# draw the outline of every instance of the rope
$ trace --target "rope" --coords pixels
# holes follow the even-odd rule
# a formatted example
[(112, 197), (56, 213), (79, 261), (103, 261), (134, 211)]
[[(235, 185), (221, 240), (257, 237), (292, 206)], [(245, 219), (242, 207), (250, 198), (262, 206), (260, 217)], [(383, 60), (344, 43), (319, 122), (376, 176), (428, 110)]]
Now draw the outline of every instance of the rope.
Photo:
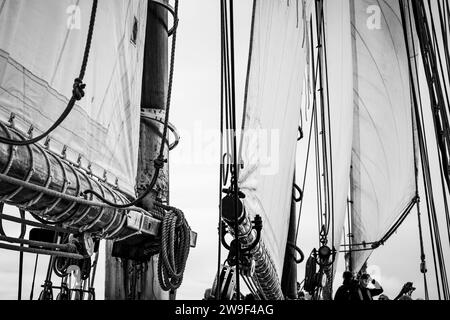
[(186, 220), (182, 211), (176, 208), (160, 205), (163, 209), (169, 210), (164, 217), (161, 228), (162, 237), (161, 242), (160, 256), (158, 262), (158, 277), (161, 288), (165, 291), (172, 291), (177, 289), (181, 286), (188, 256), (190, 249), (190, 228)]
[[(225, 104), (224, 91), (224, 74), (225, 74), (223, 65), (224, 63), (224, 53), (221, 49), (221, 84), (220, 91), (221, 89), (220, 98), (220, 134), (220, 158), (219, 181), (219, 187), (218, 191), (219, 199), (218, 235), (217, 246), (217, 268), (216, 277), (217, 281), (216, 292), (211, 293), (216, 296), (216, 300), (220, 300), (221, 281), (220, 278), (221, 269), (222, 249), (221, 243), (222, 235), (222, 220), (223, 216), (222, 201), (222, 187), (227, 184), (228, 181), (229, 165), (227, 160), (227, 165), (225, 165), (225, 159), (227, 159), (230, 153), (224, 154), (224, 141), (223, 137), (224, 131), (224, 108)], [(221, 15), (221, 45), (224, 41), (224, 28), (222, 20), (222, 13)]]
[(82, 255), (64, 252), (41, 249), (22, 247), (11, 245), (0, 243), (0, 249), (2, 249), (14, 251), (32, 253), (41, 254), (53, 256), (57, 256), (76, 259), (85, 259)]
[[(442, 10), (440, 3), (438, 3), (439, 14), (439, 18), (444, 46), (443, 50), (444, 50), (445, 61), (448, 67), (447, 69), (447, 73), (450, 79), (450, 56), (448, 46), (447, 35), (445, 27), (445, 23)], [(442, 187), (444, 198), (444, 203), (445, 213), (447, 225), (447, 236), (450, 241), (450, 215), (449, 211), (447, 198), (445, 190), (445, 179), (443, 170), (441, 170), (441, 179)], [(443, 76), (443, 86), (445, 90), (445, 95), (447, 103), (450, 107), (449, 95), (445, 83), (445, 74), (443, 70), (441, 55), (440, 51), (438, 46), (439, 59), (441, 72)], [(431, 3), (432, 2), (428, 1), (428, 6), (430, 10), (430, 14), (433, 28), (434, 38), (437, 47), (439, 43), (437, 39), (434, 24), (433, 15), (431, 9)], [(441, 169), (443, 165), (440, 157), (439, 159)]]
[(25, 239), (21, 238), (17, 238), (2, 236), (0, 236), (0, 241), (2, 241), (12, 243), (24, 244), (35, 247), (45, 247), (51, 249), (58, 249), (74, 253), (68, 245), (54, 244), (46, 242), (30, 240)]
[[(413, 115), (419, 135), (419, 142), (426, 147), (427, 143), (426, 136), (421, 134), (422, 126), (419, 110), (419, 107), (423, 117), (423, 107), (421, 93), (420, 89), (416, 91), (414, 79), (416, 79), (418, 88), (420, 88), (420, 84), (417, 59), (416, 48), (414, 41), (412, 41), (412, 46), (415, 72), (413, 72), (413, 66), (410, 60), (408, 61), (410, 76), (410, 80), (414, 94), (412, 94), (414, 105), (414, 110)], [(427, 278), (425, 268), (425, 256), (420, 209), (420, 205), (419, 201), (417, 206), (418, 216), (418, 220), (421, 254), (421, 268), (423, 265), (423, 272), (425, 295), (427, 301), (429, 298)], [(403, 0), (400, 0), (400, 6), (404, 28), (405, 42), (410, 53), (408, 34), (406, 22), (407, 17), (405, 16)], [(413, 29), (411, 11), (409, 2), (407, 8), (408, 9), (409, 31), (412, 37)], [(416, 190), (418, 193), (418, 169), (416, 166)], [(427, 206), (429, 206), (428, 202), (428, 198), (426, 198)], [(413, 131), (413, 139), (415, 135)]]
[[(431, 37), (428, 20), (424, 4), (413, 2), (412, 7), (416, 23), (417, 33), (419, 37), (425, 71), (426, 76), (428, 80), (428, 87), (432, 106), (434, 126), (436, 138), (440, 152), (442, 164), (448, 163), (446, 146), (448, 146), (448, 120), (439, 71), (437, 66), (438, 61)], [(448, 299), (450, 295), (443, 254), (439, 228), (434, 201), (427, 150), (423, 147), (423, 138), (422, 136), (421, 147), (421, 154), (423, 162), (424, 170), (425, 191), (427, 196), (428, 216), (435, 269), (437, 286), (439, 299), (441, 299), (436, 261), (436, 255), (438, 262), (444, 299)], [(445, 165), (440, 167), (444, 172), (448, 187), (450, 184), (448, 167)], [(438, 43), (435, 43), (439, 60), (441, 62), (440, 53)], [(432, 13), (430, 13), (433, 30), (434, 32), (434, 25)], [(443, 72), (441, 63), (440, 62), (441, 72)], [(422, 130), (421, 126), (417, 127)]]
[(77, 233), (78, 231), (77, 229), (69, 228), (63, 228), (52, 226), (27, 220), (25, 220), (11, 216), (2, 214), (0, 212), (0, 220), (2, 219), (18, 223), (23, 223), (23, 224), (35, 227), (46, 229), (52, 231), (63, 233)]
[(303, 262), (305, 257), (304, 258), (304, 253), (302, 251), (295, 243), (289, 242), (288, 241), (287, 246), (292, 248), (300, 255), (300, 259), (298, 259), (295, 257), (295, 253), (293, 257), (296, 264), (299, 264)]
[[(93, 190), (92, 189), (86, 190), (82, 193), (85, 195), (91, 194), (97, 197), (101, 201), (115, 208), (120, 208), (122, 209), (137, 205), (139, 203), (152, 191), (157, 181), (160, 172), (164, 167), (164, 163), (168, 162), (164, 157), (164, 151), (166, 138), (169, 125), (169, 116), (171, 104), (171, 97), (172, 93), (175, 57), (177, 34), (177, 28), (173, 29), (170, 67), (168, 89), (166, 105), (166, 109), (161, 147), (160, 148), (158, 157), (154, 161), (155, 172), (149, 185), (145, 191), (138, 197), (134, 200), (128, 203), (120, 205), (114, 203), (108, 200)], [(178, 12), (179, 0), (175, 0), (174, 18), (178, 25)], [(158, 1), (154, 3), (160, 4)]]
[[(330, 107), (329, 84), (328, 63), (327, 46), (325, 24), (325, 18), (322, 19), (322, 24), (324, 43), (323, 49), (325, 69), (325, 76), (326, 92), (328, 124), (329, 146), (329, 164), (330, 172), (329, 176), (330, 182), (329, 181), (330, 203), (330, 207), (332, 240), (332, 244), (334, 247), (335, 239), (334, 229), (335, 223), (334, 200), (334, 179), (333, 166), (334, 168), (333, 159), (332, 137), (331, 122), (330, 116), (331, 114)], [(322, 16), (324, 16), (323, 7), (323, 0), (322, 0), (321, 4), (322, 10)], [(331, 271), (334, 276), (334, 264)]]
[(30, 296), (30, 300), (33, 300), (33, 296), (35, 283), (36, 275), (38, 260), (39, 255), (37, 253), (36, 255), (34, 268), (33, 277), (31, 288)]
[[(231, 175), (231, 183), (230, 192), (234, 193), (235, 197), (234, 209), (236, 214), (234, 228), (235, 234), (238, 234), (238, 203), (239, 199), (238, 192), (238, 176), (239, 176), (237, 143), (236, 132), (236, 113), (235, 90), (235, 72), (234, 49), (234, 24), (233, 1), (222, 0), (220, 9), (221, 21), (221, 55), (222, 59), (221, 63), (222, 85), (221, 91), (222, 95), (222, 108), (225, 100), (227, 138), (227, 154), (230, 154), (233, 162), (230, 167)], [(240, 280), (239, 276), (240, 272), (240, 267), (237, 263), (236, 268), (237, 279), (236, 277), (236, 291), (240, 293)], [(236, 247), (235, 249), (237, 257), (239, 257), (240, 245), (239, 241), (235, 242)], [(237, 294), (237, 299), (240, 300), (240, 294)], [(226, 5), (229, 4), (229, 13)], [(231, 140), (231, 146), (228, 145)]]
[[(23, 272), (23, 252), (19, 252), (19, 274), (18, 293), (18, 300), (22, 300), (22, 292)], [(21, 224), (21, 232), (19, 236), (19, 239), (23, 240), (25, 238), (26, 232), (26, 224), (22, 223)], [(21, 219), (24, 220), (25, 216), (25, 211), (23, 210), (19, 210)], [(23, 245), (24, 244), (19, 245), (22, 247)]]
[[(301, 190), (305, 190), (307, 174), (307, 170), (309, 165), (309, 160), (311, 152), (311, 144), (313, 129), (313, 125), (314, 121), (313, 118), (315, 114), (315, 105), (313, 106), (312, 115), (312, 119), (309, 132), (308, 144), (307, 148), (306, 163), (303, 178), (303, 182)], [(297, 220), (296, 232), (295, 237), (295, 243), (297, 243), (300, 227), (300, 223), (303, 210), (303, 206), (304, 202), (302, 201), (301, 200), (300, 205), (299, 212)]]
[(42, 134), (37, 137), (28, 140), (20, 141), (9, 139), (4, 137), (0, 137), (0, 142), (8, 145), (23, 146), (29, 145), (37, 142), (41, 140), (47, 136), (61, 124), (66, 118), (74, 107), (75, 103), (83, 98), (85, 93), (84, 92), (86, 85), (82, 82), (85, 75), (86, 70), (89, 57), (92, 40), (97, 8), (98, 0), (93, 0), (93, 4), (92, 8), (90, 21), (88, 34), (84, 53), (83, 60), (80, 72), (79, 77), (74, 80), (72, 96), (67, 105), (64, 111), (54, 124), (46, 131)]

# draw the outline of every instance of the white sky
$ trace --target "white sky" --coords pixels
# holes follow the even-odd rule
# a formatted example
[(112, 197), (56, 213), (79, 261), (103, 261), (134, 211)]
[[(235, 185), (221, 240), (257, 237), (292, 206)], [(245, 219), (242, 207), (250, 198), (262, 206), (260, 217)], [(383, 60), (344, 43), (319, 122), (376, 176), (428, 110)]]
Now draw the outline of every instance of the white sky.
[[(218, 190), (219, 168), (219, 156), (218, 141), (220, 114), (220, 36), (219, 0), (180, 0), (180, 22), (178, 32), (175, 74), (173, 92), (171, 122), (176, 125), (182, 137), (180, 144), (171, 154), (170, 163), (170, 192), (171, 204), (183, 210), (192, 229), (198, 233), (197, 248), (191, 249), (182, 287), (178, 290), (178, 299), (202, 299), (205, 289), (212, 286), (217, 268), (217, 252), (218, 242), (217, 231), (219, 194)], [(402, 285), (408, 281), (413, 281), (417, 289), (413, 297), (424, 297), (423, 283), (419, 270), (420, 257), (416, 210), (384, 247), (375, 252), (369, 262), (369, 269), (384, 288), (387, 295), (392, 298), (396, 296)], [(252, 0), (235, 0), (237, 93), (238, 106), (242, 106), (242, 100), (245, 77)], [(17, 299), (18, 262), (18, 253), (9, 252), (2, 250), (0, 254), (0, 299)], [(298, 245), (307, 256), (318, 243), (316, 211), (304, 207)], [(31, 278), (34, 265), (34, 255), (25, 254), (25, 272), (23, 292), (24, 299), (29, 297)], [(101, 259), (96, 280), (96, 289), (99, 299), (103, 299), (104, 277), (104, 260)], [(430, 250), (427, 259), (429, 272), (428, 276), (431, 298), (437, 297), (433, 288), (433, 270)], [(41, 263), (38, 270), (40, 277), (36, 279), (35, 298), (39, 294), (47, 263)], [(305, 263), (298, 267), (298, 281), (303, 280)], [(337, 271), (336, 284), (341, 282), (342, 269)], [(5, 222), (6, 230), (12, 230), (12, 225)], [(47, 257), (40, 256), (40, 261), (48, 261)], [(429, 244), (429, 237), (427, 233), (424, 240)], [(298, 154), (299, 159), (305, 155)], [(428, 221), (423, 220), (424, 227)], [(302, 178), (299, 173), (298, 180)]]

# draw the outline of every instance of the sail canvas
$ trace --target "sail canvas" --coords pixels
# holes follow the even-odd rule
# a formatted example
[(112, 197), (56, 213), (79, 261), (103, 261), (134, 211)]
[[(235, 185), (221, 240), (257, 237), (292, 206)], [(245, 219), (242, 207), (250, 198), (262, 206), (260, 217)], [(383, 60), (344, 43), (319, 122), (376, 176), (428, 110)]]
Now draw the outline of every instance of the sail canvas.
[[(353, 116), (353, 76), (350, 26), (350, 0), (324, 1), (325, 26), (327, 58), (327, 68), (329, 80), (327, 88), (329, 96), (330, 112), (330, 131), (328, 137), (331, 150), (333, 191), (333, 226), (334, 230), (329, 232), (328, 239), (329, 246), (338, 250), (341, 243), (342, 231), (346, 214), (351, 156), (353, 128), (352, 124)], [(338, 262), (339, 257), (337, 256), (334, 263)]]
[(302, 45), (304, 33), (301, 17), (302, 11), (302, 2), (270, 1), (259, 0), (255, 4), (255, 14), (252, 38), (247, 95), (244, 114), (244, 129), (241, 147), (241, 157), (243, 165), (239, 178), (240, 189), (246, 196), (244, 202), (247, 212), (253, 217), (258, 214), (263, 218), (263, 229), (262, 238), (281, 278), (288, 231), (293, 184), (294, 166), (299, 123), (303, 75), (305, 66), (305, 50)]
[[(50, 135), (49, 149), (60, 155), (64, 149), (66, 157), (73, 162), (81, 161), (81, 166), (100, 177), (106, 177), (109, 183), (117, 185), (123, 190), (134, 194), (137, 165), (137, 153), (139, 133), (140, 101), (143, 63), (143, 48), (145, 37), (146, 1), (114, 1), (99, 1), (92, 43), (84, 82), (87, 86), (84, 99), (77, 102), (69, 117)], [(0, 104), (0, 119), (5, 122), (11, 118), (11, 112), (15, 114), (15, 126), (25, 133), (33, 126), (33, 135), (37, 136), (51, 126), (64, 110), (72, 94), (72, 85), (79, 74), (85, 47), (93, 1), (49, 0), (39, 1), (7, 0), (0, 3)]]
[(415, 179), (413, 135), (407, 52), (405, 44), (398, 1), (351, 0), (352, 16), (354, 88), (354, 119), (352, 165), (352, 228), (354, 249), (361, 250), (352, 253), (354, 270), (358, 272), (371, 253), (371, 244), (380, 240), (412, 202), (416, 192)]

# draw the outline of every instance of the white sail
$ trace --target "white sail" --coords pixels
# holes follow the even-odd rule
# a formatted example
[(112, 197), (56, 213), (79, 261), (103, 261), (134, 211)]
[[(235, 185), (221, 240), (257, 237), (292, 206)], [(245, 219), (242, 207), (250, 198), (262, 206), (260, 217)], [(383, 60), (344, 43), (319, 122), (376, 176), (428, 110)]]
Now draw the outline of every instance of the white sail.
[[(351, 157), (353, 126), (352, 128), (353, 112), (353, 78), (351, 40), (350, 9), (349, 0), (324, 1), (325, 26), (328, 76), (329, 76), (328, 89), (330, 108), (330, 131), (328, 135), (332, 149), (332, 167), (333, 195), (334, 229), (328, 236), (328, 243), (338, 251), (341, 242), (342, 232), (346, 214)], [(338, 256), (335, 261), (337, 264)]]
[[(399, 5), (398, 1), (352, 0), (354, 93), (354, 126), (352, 164), (352, 196), (353, 200), (352, 227), (354, 249), (370, 249), (370, 244), (364, 248), (359, 244), (379, 241), (411, 203), (416, 193), (415, 181), (413, 136), (407, 52), (405, 46)], [(353, 252), (353, 266), (355, 271), (359, 270), (370, 255), (372, 250)]]
[[(87, 168), (89, 163), (94, 174), (102, 177), (105, 171), (109, 183), (114, 184), (116, 179), (120, 188), (134, 194), (137, 165), (140, 102), (147, 1), (142, 0), (136, 1), (109, 0), (99, 1), (88, 65), (84, 82), (87, 86), (85, 97), (77, 103), (69, 116), (51, 135), (50, 149), (59, 154), (67, 147), (67, 158), (75, 162), (81, 154), (82, 167)], [(0, 95), (0, 119), (7, 122), (12, 112), (16, 115), (16, 126), (26, 133), (32, 124), (35, 137), (52, 125), (63, 111), (72, 95), (72, 84), (79, 74), (85, 46), (93, 0), (47, 0), (41, 1), (7, 0), (0, 3)], [(137, 26), (135, 43), (131, 41), (135, 22)]]
[(257, 214), (261, 215), (263, 220), (263, 239), (276, 268), (277, 274), (281, 278), (288, 231), (293, 182), (294, 166), (299, 123), (303, 72), (305, 65), (305, 53), (302, 44), (304, 35), (302, 17), (302, 2), (279, 0), (270, 1), (261, 0), (256, 1), (254, 27), (248, 79), (247, 101), (244, 114), (245, 125), (241, 147), (241, 158), (245, 167), (240, 171), (239, 184), (241, 191), (246, 194), (245, 205), (248, 213), (253, 217)]

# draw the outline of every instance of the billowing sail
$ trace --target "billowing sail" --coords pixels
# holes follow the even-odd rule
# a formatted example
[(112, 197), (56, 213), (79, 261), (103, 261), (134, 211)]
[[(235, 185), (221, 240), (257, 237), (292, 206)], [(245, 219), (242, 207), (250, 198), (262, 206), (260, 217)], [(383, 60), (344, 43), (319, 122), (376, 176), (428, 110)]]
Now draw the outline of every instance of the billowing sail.
[[(84, 82), (87, 86), (85, 97), (77, 103), (69, 116), (50, 136), (49, 148), (60, 155), (65, 148), (66, 157), (75, 163), (80, 157), (82, 167), (89, 169), (99, 177), (105, 176), (110, 184), (117, 184), (123, 190), (134, 194), (137, 165), (140, 101), (143, 59), (143, 46), (145, 38), (146, 0), (135, 1), (109, 0), (99, 1), (92, 43)], [(72, 86), (80, 71), (87, 36), (93, 0), (47, 0), (41, 1), (7, 0), (0, 3), (0, 96), (0, 119), (5, 122), (10, 119), (11, 113), (15, 114), (15, 126), (26, 133), (32, 125), (36, 136), (51, 126), (64, 110), (72, 94)]]
[(328, 244), (339, 250), (346, 212), (351, 156), (353, 127), (352, 122), (353, 115), (352, 92), (353, 80), (351, 50), (350, 19), (349, 0), (324, 1), (325, 26), (327, 58), (327, 69), (330, 80), (327, 86), (330, 106), (330, 130), (328, 134), (330, 141), (332, 157), (333, 205), (334, 220), (333, 231), (328, 234)]
[[(354, 91), (354, 123), (352, 165), (352, 228), (354, 249), (362, 250), (371, 248), (371, 243), (380, 241), (390, 228), (411, 204), (416, 192), (415, 182), (413, 137), (407, 51), (406, 50), (398, 1), (352, 0)], [(372, 250), (353, 252), (353, 263), (354, 271), (358, 271), (370, 255)]]
[(239, 184), (241, 191), (246, 193), (245, 204), (247, 212), (253, 217), (257, 214), (261, 215), (263, 222), (263, 241), (274, 263), (280, 280), (287, 240), (293, 184), (293, 179), (300, 110), (302, 85), (305, 62), (304, 48), (302, 46), (304, 34), (302, 18), (302, 2), (280, 0), (274, 1), (258, 0), (255, 4), (254, 28), (251, 43), (252, 47), (249, 67), (247, 96), (244, 114), (244, 131), (241, 146), (241, 157), (244, 168), (240, 171)]

